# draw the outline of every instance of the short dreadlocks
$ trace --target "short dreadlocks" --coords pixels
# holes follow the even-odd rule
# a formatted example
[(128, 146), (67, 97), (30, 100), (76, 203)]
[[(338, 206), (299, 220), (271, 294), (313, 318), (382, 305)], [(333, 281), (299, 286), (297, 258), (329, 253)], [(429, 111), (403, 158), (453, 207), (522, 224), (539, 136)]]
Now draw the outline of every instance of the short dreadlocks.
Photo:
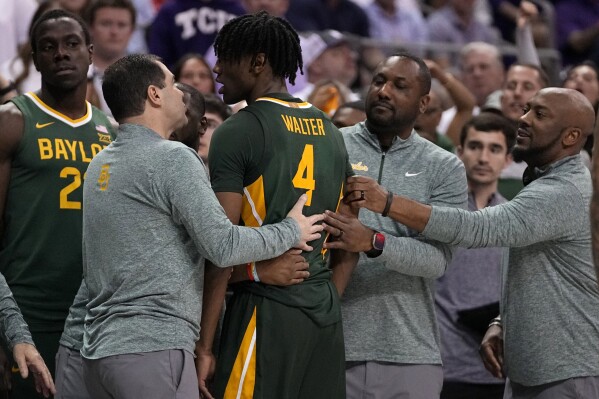
[(299, 36), (289, 23), (283, 18), (271, 16), (265, 10), (254, 14), (244, 15), (231, 20), (222, 27), (217, 36), (214, 43), (215, 54), (220, 59), (226, 62), (240, 62), (244, 56), (253, 55), (252, 62), (258, 53), (264, 53), (267, 60), (271, 66), (274, 75), (278, 77), (287, 78), (291, 84), (295, 83), (298, 68), (303, 75), (303, 64)]

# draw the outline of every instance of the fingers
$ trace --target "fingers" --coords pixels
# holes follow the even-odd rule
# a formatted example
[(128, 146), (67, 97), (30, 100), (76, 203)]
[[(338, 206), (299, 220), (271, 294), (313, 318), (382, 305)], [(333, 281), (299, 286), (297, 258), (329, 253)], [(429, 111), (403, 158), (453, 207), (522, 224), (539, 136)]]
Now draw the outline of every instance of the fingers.
[(346, 230), (347, 226), (348, 218), (346, 217), (327, 210), (325, 213), (323, 227), (326, 231), (325, 225), (331, 226), (340, 230)]
[(336, 249), (349, 250), (349, 245), (343, 241), (341, 240), (334, 240), (336, 241), (326, 242), (322, 245), (326, 249)]
[(324, 230), (334, 239), (336, 239), (340, 237), (343, 231), (335, 227), (330, 226), (325, 223), (323, 223)]
[(302, 194), (299, 198), (295, 205), (292, 208), (290, 212), (290, 213), (293, 212), (300, 213), (301, 215), (301, 212), (307, 200), (307, 196), (306, 194)]
[(201, 398), (206, 399), (214, 399), (214, 398), (210, 393), (206, 387), (205, 384), (201, 383), (200, 382), (199, 388), (200, 390), (200, 394)]
[(25, 353), (24, 353), (20, 351), (14, 351), (13, 354), (14, 359), (16, 362), (18, 366), (20, 374), (23, 379), (27, 378), (29, 374), (29, 372), (27, 364), (25, 357)]
[(315, 224), (323, 220), (324, 218), (324, 214), (320, 213), (314, 215), (308, 216), (306, 218), (310, 224), (317, 226), (319, 225)]
[(493, 349), (492, 345), (488, 344), (483, 344), (480, 349), (480, 353), (485, 367), (492, 375), (498, 378), (503, 378), (502, 372), (502, 368), (497, 358)]
[[(306, 243), (301, 243), (296, 247), (303, 251), (307, 251), (308, 252), (313, 250), (313, 247), (309, 245)], [(319, 235), (316, 239), (320, 237)], [(309, 240), (307, 241), (311, 241), (313, 240)]]

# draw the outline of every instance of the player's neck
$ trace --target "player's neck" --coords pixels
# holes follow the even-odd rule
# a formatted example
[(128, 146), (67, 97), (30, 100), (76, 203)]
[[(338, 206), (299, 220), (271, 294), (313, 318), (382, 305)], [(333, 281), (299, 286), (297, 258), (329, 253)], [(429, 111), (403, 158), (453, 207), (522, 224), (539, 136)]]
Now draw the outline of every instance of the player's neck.
[(288, 93), (288, 89), (284, 80), (280, 79), (281, 80), (271, 80), (263, 84), (257, 84), (254, 90), (250, 94), (249, 98), (245, 99), (248, 104), (254, 102), (258, 98), (270, 93)]
[(39, 94), (40, 99), (47, 105), (53, 109), (67, 116), (72, 119), (78, 119), (82, 117), (87, 113), (86, 94), (86, 84), (82, 84), (71, 90), (66, 90), (47, 86), (42, 83), (42, 88)]

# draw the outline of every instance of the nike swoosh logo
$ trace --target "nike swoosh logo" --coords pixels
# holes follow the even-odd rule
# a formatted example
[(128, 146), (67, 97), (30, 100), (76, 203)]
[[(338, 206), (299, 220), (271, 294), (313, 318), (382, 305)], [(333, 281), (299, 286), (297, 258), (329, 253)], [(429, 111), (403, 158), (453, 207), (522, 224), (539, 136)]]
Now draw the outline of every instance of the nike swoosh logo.
[(407, 172), (405, 174), (406, 177), (410, 177), (419, 175), (420, 174), (424, 172), (413, 173)]
[(20, 371), (18, 367), (18, 366), (13, 365), (11, 370), (13, 374), (14, 373), (19, 373)]
[(56, 122), (50, 122), (42, 124), (41, 125), (38, 121), (38, 123), (36, 123), (36, 127), (37, 129), (41, 129), (45, 127), (49, 126), (55, 123)]

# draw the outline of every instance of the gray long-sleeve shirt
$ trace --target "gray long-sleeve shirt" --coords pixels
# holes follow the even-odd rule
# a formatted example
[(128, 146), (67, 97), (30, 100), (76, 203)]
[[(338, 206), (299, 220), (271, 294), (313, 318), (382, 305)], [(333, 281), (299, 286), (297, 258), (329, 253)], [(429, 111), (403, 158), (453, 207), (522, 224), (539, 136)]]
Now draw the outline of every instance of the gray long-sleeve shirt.
[(592, 190), (590, 172), (582, 164), (580, 156), (576, 155), (559, 160), (544, 170), (537, 170), (537, 178), (527, 186), (510, 202), (471, 213), (458, 210), (433, 206), (430, 219), (423, 233), (430, 238), (456, 245), (472, 247), (501, 246), (510, 247), (508, 266), (503, 271), (503, 285), (501, 307), (505, 341), (504, 350), (506, 374), (512, 381), (529, 386), (538, 385), (574, 377), (599, 376), (599, 293), (591, 255), (589, 205)]
[[(452, 251), (450, 246), (424, 237), (387, 217), (362, 209), (359, 217), (363, 224), (386, 234), (386, 241), (382, 256), (370, 259), (362, 254), (342, 299), (342, 309), (347, 361), (373, 360), (400, 363), (425, 364), (440, 364), (439, 336), (434, 309), (434, 279), (442, 275), (451, 259)], [(407, 140), (396, 138), (386, 153), (381, 150), (378, 139), (367, 130), (363, 122), (351, 127), (341, 129), (354, 172), (359, 175), (366, 175), (379, 180), (381, 185), (394, 192), (424, 203), (465, 208), (467, 203), (467, 186), (465, 172), (462, 162), (454, 155), (421, 138), (414, 130)]]
[(34, 344), (28, 327), (25, 321), (9, 287), (3, 275), (0, 274), (0, 336), (11, 351), (16, 343), (25, 343)]
[(140, 125), (125, 124), (120, 126), (117, 139), (97, 155), (89, 165), (83, 191), (83, 234), (84, 276), (89, 292), (82, 355), (87, 358), (99, 358), (119, 354), (145, 352), (170, 349), (183, 349), (192, 352), (199, 334), (204, 257), (221, 267), (276, 257), (299, 242), (300, 235), (297, 223), (288, 217), (280, 223), (256, 229), (232, 225), (211, 189), (204, 167), (195, 152), (181, 144), (163, 139), (154, 132)]

